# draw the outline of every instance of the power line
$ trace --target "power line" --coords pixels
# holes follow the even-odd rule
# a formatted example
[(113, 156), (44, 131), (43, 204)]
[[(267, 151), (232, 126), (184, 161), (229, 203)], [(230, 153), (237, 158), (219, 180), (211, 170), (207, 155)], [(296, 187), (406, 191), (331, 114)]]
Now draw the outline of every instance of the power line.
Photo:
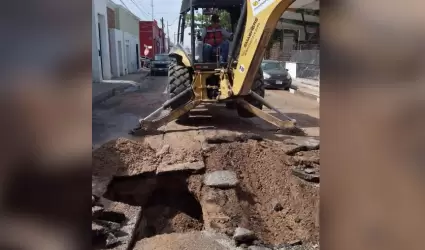
[[(134, 14), (130, 9), (123, 1), (124, 0), (120, 0), (120, 1), (124, 6), (127, 10)], [(137, 4), (136, 5), (134, 1), (135, 0), (130, 0), (134, 3), (132, 4), (135, 4), (137, 8), (142, 11), (142, 13), (146, 15), (146, 13), (145, 13), (141, 10)]]
[(141, 8), (139, 6), (134, 0), (131, 0), (136, 7), (143, 13), (148, 17), (150, 13), (149, 14)]

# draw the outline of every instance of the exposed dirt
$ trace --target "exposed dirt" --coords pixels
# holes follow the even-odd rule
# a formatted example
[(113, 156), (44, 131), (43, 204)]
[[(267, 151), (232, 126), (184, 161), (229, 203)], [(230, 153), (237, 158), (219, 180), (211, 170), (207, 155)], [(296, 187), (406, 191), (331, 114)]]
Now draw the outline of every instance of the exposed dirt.
[[(291, 156), (286, 154), (288, 146), (281, 142), (249, 138), (243, 140), (214, 142), (204, 149), (176, 153), (167, 144), (157, 150), (144, 143), (121, 139), (109, 142), (93, 152), (93, 176), (115, 176), (109, 184), (104, 197), (111, 200), (142, 207), (140, 224), (136, 230), (138, 240), (163, 234), (182, 233), (207, 229), (232, 235), (236, 227), (244, 227), (254, 232), (262, 242), (274, 245), (300, 240), (304, 243), (318, 243), (319, 235), (318, 210), (319, 206), (319, 187), (305, 181), (291, 173), (295, 166), (312, 167), (319, 173), (320, 159), (318, 150), (296, 152)], [(205, 172), (212, 172), (218, 170), (230, 170), (236, 173), (240, 182), (236, 188), (223, 189), (208, 187), (203, 184), (203, 172), (194, 173), (185, 171), (179, 171), (156, 175), (155, 171), (159, 164), (164, 164), (199, 161), (205, 161)]]
[(108, 142), (92, 152), (92, 167), (93, 175), (98, 176), (118, 176), (138, 174), (145, 172), (151, 172), (155, 170), (161, 159), (156, 157), (156, 151), (146, 144), (123, 138), (119, 138)]
[(275, 244), (297, 240), (305, 242), (317, 242), (319, 237), (318, 211), (319, 205), (319, 189), (291, 174), (291, 163), (313, 160), (318, 163), (319, 151), (298, 152), (295, 160), (285, 154), (281, 148), (280, 143), (264, 141), (262, 142), (250, 141), (246, 143), (236, 143), (221, 144), (205, 156), (207, 171), (220, 170), (234, 170), (240, 179), (238, 197), (249, 220), (243, 221), (244, 226), (257, 233), (262, 240), (268, 243)]

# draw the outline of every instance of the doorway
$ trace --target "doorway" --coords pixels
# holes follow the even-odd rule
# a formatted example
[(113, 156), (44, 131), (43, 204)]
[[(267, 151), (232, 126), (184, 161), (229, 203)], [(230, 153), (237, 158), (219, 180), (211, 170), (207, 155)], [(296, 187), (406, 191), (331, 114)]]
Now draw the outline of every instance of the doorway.
[(128, 43), (126, 40), (127, 45), (126, 43), (125, 49), (126, 53), (125, 53), (127, 61), (126, 59), (126, 61), (127, 65), (125, 74), (126, 72), (126, 74), (130, 73), (130, 48)]
[(123, 58), (123, 52), (122, 41), (118, 41), (118, 55), (119, 59), (118, 57), (119, 67), (118, 65), (119, 71), (119, 75), (122, 76), (124, 75)]
[[(104, 79), (103, 65), (102, 54), (102, 47), (101, 30), (101, 26), (100, 21), (99, 21), (98, 22), (98, 34), (99, 48), (98, 53), (99, 57), (100, 65), (101, 78)], [(98, 15), (98, 20), (101, 20), (100, 19), (100, 15)]]
[(137, 69), (141, 68), (140, 67), (140, 57), (139, 50), (139, 46), (140, 45), (136, 44), (136, 59)]

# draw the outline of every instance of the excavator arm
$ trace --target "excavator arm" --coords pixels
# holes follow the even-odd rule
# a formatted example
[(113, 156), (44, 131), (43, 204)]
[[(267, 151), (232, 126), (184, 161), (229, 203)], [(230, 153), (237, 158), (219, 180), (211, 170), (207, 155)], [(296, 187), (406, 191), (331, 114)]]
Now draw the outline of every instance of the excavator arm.
[[(280, 18), (286, 10), (295, 0), (247, 0), (244, 4), (243, 12), (240, 19), (243, 19), (246, 15), (246, 21), (242, 39), (240, 46), (239, 55), (234, 59), (237, 63), (236, 67), (233, 71), (233, 83), (232, 90), (234, 95), (239, 95), (243, 96), (249, 94), (254, 78), (263, 59), (266, 48)], [(242, 29), (244, 25), (238, 25), (237, 29)], [(236, 30), (236, 34), (241, 33), (240, 30)], [(245, 20), (239, 20), (240, 24)]]

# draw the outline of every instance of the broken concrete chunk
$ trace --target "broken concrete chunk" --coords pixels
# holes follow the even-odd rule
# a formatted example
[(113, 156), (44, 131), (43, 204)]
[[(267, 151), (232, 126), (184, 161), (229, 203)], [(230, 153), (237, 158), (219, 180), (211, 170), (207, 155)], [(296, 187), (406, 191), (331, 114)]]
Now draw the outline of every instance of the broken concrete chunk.
[(239, 227), (238, 226), (235, 230), (233, 237), (233, 239), (237, 242), (249, 242), (255, 240), (256, 238), (255, 234), (252, 231), (245, 228)]
[(307, 137), (295, 137), (284, 141), (287, 143), (294, 145), (294, 148), (290, 149), (285, 153), (289, 155), (294, 155), (299, 152), (301, 151), (316, 150), (320, 148), (320, 141), (316, 139)]
[(304, 171), (304, 170), (297, 168), (293, 168), (292, 171), (293, 175), (294, 175), (302, 179), (310, 182), (319, 183), (320, 181), (320, 175), (316, 174), (309, 174)]
[(235, 172), (226, 170), (221, 170), (223, 171), (216, 171), (209, 173), (206, 174), (204, 178), (204, 184), (211, 187), (224, 188), (228, 188), (235, 187), (239, 182), (237, 178), (237, 176)]
[(198, 161), (194, 162), (191, 162), (183, 163), (168, 165), (162, 165), (158, 166), (156, 173), (158, 174), (160, 173), (176, 171), (187, 171), (185, 170), (193, 171), (197, 171), (201, 170), (205, 168), (205, 165), (203, 161)]
[(119, 242), (118, 238), (116, 237), (111, 233), (109, 233), (106, 240), (106, 247), (110, 247), (115, 244)]
[(113, 222), (109, 221), (101, 220), (95, 220), (95, 223), (102, 226), (106, 228), (110, 231), (116, 231), (120, 229), (121, 225), (118, 223)]
[(302, 241), (300, 240), (295, 240), (288, 243), (290, 246), (297, 246), (302, 245)]
[(299, 141), (299, 145), (301, 146), (305, 146), (309, 148), (310, 149), (318, 149), (319, 145), (320, 145), (320, 141), (316, 139), (312, 138), (306, 138), (303, 140)]
[(113, 177), (111, 176), (92, 176), (92, 197), (93, 195), (95, 196), (95, 199), (92, 198), (92, 202), (93, 201), (93, 199), (96, 204), (98, 202), (98, 198), (97, 200), (96, 197), (102, 197), (106, 191), (108, 186), (111, 181)]
[(271, 250), (273, 249), (261, 246), (250, 246), (249, 245), (248, 250)]
[(304, 171), (305, 173), (310, 174), (314, 173), (317, 171), (315, 169), (311, 168), (305, 168)]
[(92, 232), (93, 234), (98, 236), (106, 233), (108, 231), (105, 228), (100, 225), (97, 224), (92, 222)]
[(255, 140), (260, 141), (264, 139), (260, 136), (260, 135), (252, 133), (246, 133), (244, 134), (239, 134), (241, 135), (236, 134), (226, 135), (218, 135), (207, 138), (206, 141), (207, 143), (212, 144), (228, 143), (235, 142), (245, 142), (251, 139), (251, 140)]

